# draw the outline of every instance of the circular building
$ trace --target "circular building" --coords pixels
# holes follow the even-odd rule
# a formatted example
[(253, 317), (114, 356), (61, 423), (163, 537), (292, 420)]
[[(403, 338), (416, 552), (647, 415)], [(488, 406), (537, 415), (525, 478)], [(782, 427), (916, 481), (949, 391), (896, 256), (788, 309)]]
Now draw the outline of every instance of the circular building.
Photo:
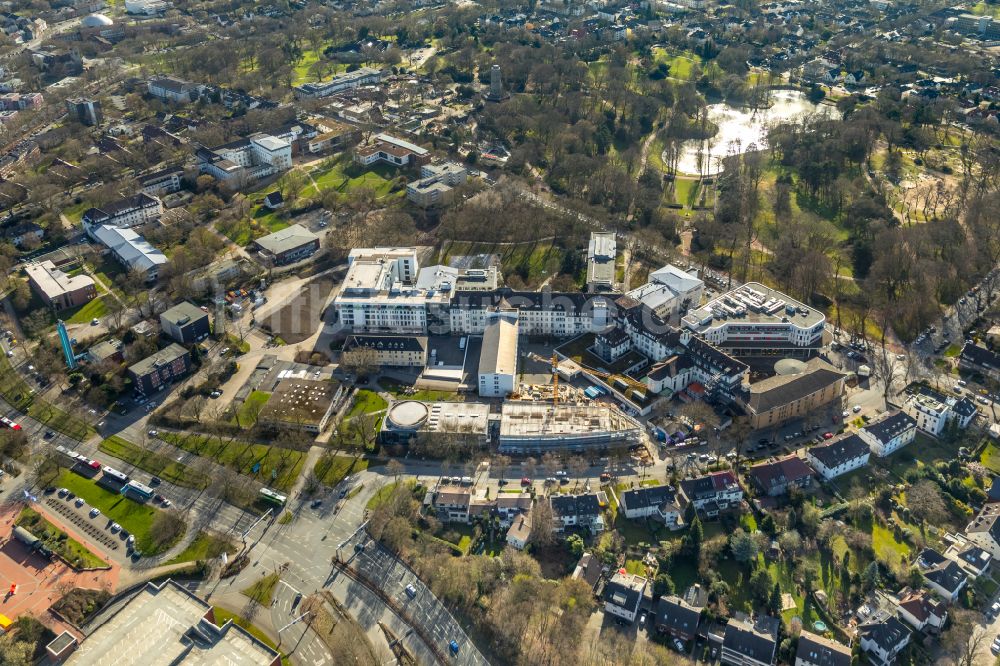
[(777, 376), (789, 376), (801, 374), (806, 370), (806, 363), (796, 359), (790, 358), (786, 358), (778, 361), (774, 364), (774, 370)]
[(81, 26), (85, 28), (100, 28), (109, 27), (114, 24), (113, 20), (104, 14), (94, 13), (84, 17), (81, 21)]
[(407, 400), (393, 404), (386, 414), (386, 425), (395, 430), (416, 432), (426, 421), (430, 411), (425, 403), (413, 400)]

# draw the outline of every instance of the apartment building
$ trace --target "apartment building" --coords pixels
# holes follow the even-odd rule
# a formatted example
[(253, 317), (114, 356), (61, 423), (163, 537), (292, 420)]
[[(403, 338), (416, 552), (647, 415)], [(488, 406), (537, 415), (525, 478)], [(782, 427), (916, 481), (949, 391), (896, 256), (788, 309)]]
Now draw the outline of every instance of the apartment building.
[(864, 466), (868, 464), (871, 451), (868, 444), (857, 433), (808, 449), (806, 456), (810, 464), (824, 479), (829, 480)]
[(183, 104), (191, 102), (201, 94), (202, 86), (170, 76), (154, 76), (148, 81), (147, 88), (150, 95), (174, 103)]
[(377, 366), (392, 367), (410, 367), (423, 368), (427, 363), (428, 340), (426, 336), (387, 335), (369, 334), (355, 334), (348, 337), (344, 345), (343, 352), (349, 352), (359, 349), (365, 349), (374, 352), (374, 359)]
[(587, 268), (587, 290), (593, 292), (614, 290), (617, 250), (616, 237), (613, 232), (591, 232), (590, 240), (588, 245)]
[(754, 282), (750, 282), (717, 297), (702, 306), (690, 311), (682, 320), (683, 325), (727, 353), (739, 357), (781, 356), (807, 358), (816, 353), (822, 343), (822, 336), (825, 326), (825, 316), (820, 312), (778, 291)]
[(954, 421), (959, 428), (966, 428), (978, 412), (974, 403), (966, 397), (959, 398), (945, 395), (927, 387), (922, 386), (917, 388), (903, 406), (903, 411), (915, 420), (918, 429), (930, 435), (937, 436), (941, 434), (949, 423)]
[(451, 202), (453, 197), (453, 189), (467, 180), (468, 171), (461, 165), (451, 162), (446, 162), (438, 164), (427, 164), (421, 167), (421, 178), (407, 185), (407, 199), (412, 203), (423, 208), (445, 205)]
[(646, 306), (660, 317), (667, 320), (678, 314), (686, 314), (690, 308), (699, 306), (704, 292), (704, 282), (698, 278), (696, 273), (691, 273), (668, 263), (663, 267), (651, 273), (646, 284), (626, 293), (629, 298)]
[(141, 192), (139, 194), (107, 204), (99, 208), (95, 207), (85, 211), (82, 220), (85, 229), (92, 235), (91, 230), (100, 226), (109, 226), (123, 228), (127, 228), (144, 224), (157, 220), (161, 217), (163, 210), (160, 198)]
[(907, 412), (895, 412), (867, 425), (858, 431), (857, 436), (866, 443), (872, 453), (879, 457), (885, 457), (902, 448), (914, 440), (917, 432), (918, 424)]
[(288, 169), (292, 167), (292, 145), (289, 138), (258, 133), (246, 138), (237, 140), (211, 149), (200, 148), (195, 152), (200, 172), (211, 175), (228, 186), (238, 188), (246, 184)]
[(134, 364), (128, 368), (128, 373), (132, 379), (135, 392), (144, 396), (148, 396), (164, 388), (189, 372), (192, 366), (191, 357), (187, 349), (176, 343), (173, 343), (167, 347)]
[(747, 413), (753, 430), (772, 427), (817, 411), (821, 408), (839, 400), (843, 396), (846, 374), (819, 358), (814, 358), (807, 361), (797, 374), (779, 374), (752, 384), (737, 397)]
[(140, 176), (138, 180), (141, 191), (146, 194), (152, 196), (160, 196), (177, 192), (181, 189), (184, 172), (183, 168), (178, 166), (174, 167), (170, 167)]

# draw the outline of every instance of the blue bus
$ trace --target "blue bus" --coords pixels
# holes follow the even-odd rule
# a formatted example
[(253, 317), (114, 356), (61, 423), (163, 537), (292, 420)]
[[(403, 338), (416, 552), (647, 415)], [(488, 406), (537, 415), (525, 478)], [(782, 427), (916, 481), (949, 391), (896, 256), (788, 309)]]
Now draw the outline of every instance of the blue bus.
[(135, 480), (131, 480), (122, 487), (121, 494), (135, 498), (136, 498), (142, 501), (147, 501), (153, 497), (154, 493), (153, 489)]

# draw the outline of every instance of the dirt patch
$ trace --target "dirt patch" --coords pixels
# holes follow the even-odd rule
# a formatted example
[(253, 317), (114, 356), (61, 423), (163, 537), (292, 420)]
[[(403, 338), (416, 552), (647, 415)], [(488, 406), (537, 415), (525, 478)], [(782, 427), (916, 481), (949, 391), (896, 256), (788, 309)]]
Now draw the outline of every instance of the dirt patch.
[(304, 286), (279, 309), (261, 321), (260, 325), (289, 344), (300, 342), (312, 336), (320, 325), (322, 314), (335, 283), (327, 278), (320, 278)]

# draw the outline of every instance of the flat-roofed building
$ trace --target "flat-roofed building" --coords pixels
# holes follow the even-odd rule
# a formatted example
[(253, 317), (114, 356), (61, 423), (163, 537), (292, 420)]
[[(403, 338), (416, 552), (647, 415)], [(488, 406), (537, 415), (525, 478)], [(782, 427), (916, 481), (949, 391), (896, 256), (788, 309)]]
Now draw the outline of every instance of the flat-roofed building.
[(24, 267), (31, 287), (42, 299), (49, 306), (56, 310), (74, 307), (85, 304), (97, 296), (95, 281), (89, 275), (80, 275), (72, 276), (57, 268), (53, 262), (48, 260), (36, 263), (30, 263)]
[(356, 141), (358, 136), (358, 130), (350, 125), (329, 120), (323, 119), (318, 127), (320, 131), (313, 137), (306, 140), (306, 149), (309, 153), (316, 154), (344, 149)]
[(750, 282), (717, 297), (688, 313), (682, 320), (684, 326), (703, 337), (708, 342), (736, 357), (782, 356), (810, 357), (821, 347), (826, 317), (819, 311), (775, 290), (758, 283)]
[(255, 240), (252, 244), (264, 258), (276, 265), (283, 265), (304, 259), (318, 250), (320, 245), (319, 237), (300, 224), (294, 224), (281, 230)]
[(310, 82), (294, 88), (296, 95), (300, 97), (311, 98), (323, 98), (347, 90), (366, 85), (378, 84), (383, 76), (381, 70), (369, 67), (361, 67), (355, 70), (334, 75), (331, 79), (325, 82)]
[(613, 232), (591, 232), (590, 240), (588, 245), (587, 268), (587, 288), (591, 291), (613, 291), (615, 280), (615, 269), (617, 252), (616, 237)]
[(136, 393), (148, 396), (164, 388), (189, 372), (192, 366), (190, 354), (187, 349), (176, 343), (172, 343), (167, 347), (128, 367), (128, 372), (132, 379)]
[(755, 429), (772, 427), (810, 413), (841, 398), (847, 375), (821, 359), (812, 358), (795, 374), (777, 375), (750, 385), (748, 389), (737, 394), (737, 398), (749, 415), (751, 426)]
[(516, 310), (498, 310), (493, 313), (483, 335), (478, 372), (478, 387), (479, 395), (485, 397), (504, 397), (514, 392), (516, 385), (518, 357), (518, 322)]
[(467, 171), (464, 166), (451, 162), (444, 162), (437, 164), (427, 164), (421, 167), (421, 178), (407, 185), (407, 199), (416, 205), (425, 208), (450, 203), (453, 197), (453, 188), (467, 181)]
[(173, 306), (160, 315), (160, 323), (162, 332), (177, 342), (185, 344), (192, 344), (203, 339), (209, 335), (210, 331), (209, 314), (192, 303), (185, 301)]
[(428, 164), (431, 158), (430, 151), (405, 140), (385, 134), (378, 134), (372, 143), (358, 148), (355, 153), (355, 161), (364, 166), (369, 166), (377, 162), (382, 161), (394, 166), (418, 166)]
[(293, 429), (318, 434), (326, 428), (336, 404), (342, 395), (343, 391), (340, 382), (293, 378), (279, 380), (267, 402), (260, 411), (257, 423), (261, 426), (273, 429)]
[(647, 307), (661, 318), (668, 320), (675, 315), (684, 314), (692, 307), (696, 307), (700, 304), (704, 290), (704, 283), (695, 273), (689, 272), (671, 264), (667, 264), (649, 275), (648, 283), (630, 291), (626, 294), (630, 299)]
[(600, 403), (576, 404), (554, 404), (512, 400), (505, 402), (502, 407), (499, 434), (499, 448), (500, 452), (520, 454), (553, 451), (579, 452), (627, 447), (638, 443), (642, 434), (642, 425), (613, 405)]
[(628, 573), (624, 568), (614, 574), (608, 582), (604, 589), (605, 612), (623, 619), (629, 622), (634, 622), (638, 614), (648, 582), (646, 578), (633, 574)]
[(407, 444), (417, 438), (425, 436), (440, 440), (446, 439), (470, 446), (483, 446), (489, 441), (490, 416), (490, 408), (488, 404), (469, 402), (423, 402), (415, 400), (403, 400), (390, 405), (382, 422), (379, 437), (380, 441), (387, 444)]
[(213, 607), (170, 579), (158, 585), (150, 581), (126, 601), (115, 604), (93, 618), (84, 633), (85, 637), (66, 662), (69, 666), (116, 666), (127, 656), (132, 663), (149, 665), (162, 664), (199, 666), (209, 664), (244, 664), (250, 666), (281, 666), (281, 655), (230, 619), (223, 623), (218, 622)]

